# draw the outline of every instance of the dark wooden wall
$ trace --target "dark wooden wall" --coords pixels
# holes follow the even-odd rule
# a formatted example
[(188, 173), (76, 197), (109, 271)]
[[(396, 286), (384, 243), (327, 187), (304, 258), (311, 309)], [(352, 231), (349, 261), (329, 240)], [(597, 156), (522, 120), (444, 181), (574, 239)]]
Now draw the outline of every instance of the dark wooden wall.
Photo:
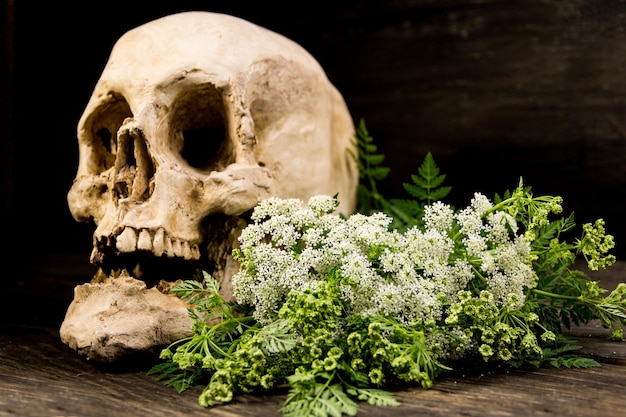
[(520, 176), (539, 194), (563, 194), (567, 211), (575, 211), (579, 223), (604, 216), (609, 231), (616, 235), (620, 258), (626, 257), (626, 193), (626, 75), (626, 2), (619, 0), (392, 0), (276, 3), (232, 1), (187, 1), (144, 3), (143, 9), (117, 0), (75, 3), (2, 0), (2, 52), (0, 133), (2, 137), (2, 210), (6, 225), (4, 238), (13, 248), (6, 257), (10, 261), (19, 254), (90, 249), (92, 226), (76, 224), (67, 210), (66, 197), (77, 166), (76, 124), (115, 42), (126, 30), (166, 14), (192, 9), (224, 12), (237, 15), (283, 34), (300, 43), (316, 57), (345, 98), (355, 121), (364, 119), (392, 171), (384, 186), (389, 197), (404, 196), (401, 183), (408, 181), (427, 151), (431, 151), (454, 189), (450, 201), (457, 206), (465, 205), (475, 190), (490, 195), (516, 186)]

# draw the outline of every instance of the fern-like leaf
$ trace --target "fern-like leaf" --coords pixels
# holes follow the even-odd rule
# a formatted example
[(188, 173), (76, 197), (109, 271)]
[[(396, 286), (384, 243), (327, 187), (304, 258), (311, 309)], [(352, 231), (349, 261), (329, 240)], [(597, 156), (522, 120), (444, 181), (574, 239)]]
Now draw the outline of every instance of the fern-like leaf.
[(197, 304), (203, 300), (206, 295), (207, 291), (201, 282), (193, 280), (187, 280), (171, 288), (171, 293), (184, 300), (190, 304)]
[(360, 180), (357, 194), (358, 212), (369, 215), (377, 211), (384, 211), (389, 204), (377, 190), (377, 183), (386, 178), (391, 168), (380, 165), (385, 161), (385, 155), (378, 153), (378, 148), (374, 143), (374, 139), (369, 133), (363, 119), (361, 119), (356, 129), (355, 135), (352, 140), (356, 153), (352, 151), (348, 151), (357, 164)]
[(155, 380), (162, 382), (166, 386), (173, 387), (179, 394), (196, 385), (202, 376), (200, 369), (190, 370), (183, 370), (175, 363), (171, 361), (166, 361), (152, 367), (147, 373), (147, 375), (156, 375)]
[(553, 359), (549, 360), (550, 365), (556, 368), (564, 367), (569, 368), (583, 368), (598, 367), (602, 366), (598, 362), (593, 359), (579, 356), (575, 355), (564, 355)]
[(548, 364), (556, 368), (564, 367), (571, 368), (584, 368), (597, 367), (601, 366), (598, 362), (593, 359), (577, 355), (573, 352), (578, 351), (582, 347), (574, 343), (574, 339), (565, 335), (559, 334), (551, 346), (542, 347), (543, 353), (540, 357), (529, 358), (517, 361), (508, 361), (511, 366), (520, 366), (525, 362), (538, 368), (546, 364)]
[(372, 388), (352, 388), (349, 392), (351, 395), (356, 396), (359, 400), (363, 401), (367, 401), (369, 404), (377, 406), (390, 406), (395, 407), (400, 405), (396, 398), (389, 392), (384, 390)]
[(580, 345), (573, 344), (573, 339), (563, 336), (559, 336), (558, 341), (559, 345), (554, 348), (543, 348), (544, 357), (544, 361), (557, 368), (562, 367), (573, 368), (571, 367), (580, 368), (599, 367), (600, 365), (597, 361), (570, 353), (581, 349)]
[(451, 190), (451, 187), (442, 185), (446, 177), (445, 175), (440, 175), (438, 166), (436, 165), (431, 153), (429, 152), (418, 169), (419, 175), (411, 175), (412, 183), (404, 183), (403, 186), (412, 199), (391, 199), (383, 211), (394, 219), (392, 227), (402, 232), (411, 227), (418, 225), (422, 225), (425, 206), (434, 202), (441, 200), (447, 196)]
[(342, 414), (353, 416), (357, 414), (358, 410), (358, 405), (345, 393), (341, 384), (335, 384), (328, 387), (328, 391), (341, 406)]
[(369, 177), (370, 177), (377, 181), (380, 181), (387, 177), (388, 174), (390, 170), (388, 167), (383, 167), (371, 166), (368, 171)]
[(327, 389), (322, 391), (322, 386), (317, 389), (313, 389), (308, 395), (299, 395), (293, 398), (288, 397), (283, 407), (279, 411), (286, 417), (338, 417), (342, 417), (343, 412), (342, 403), (330, 395), (330, 391)]
[(292, 331), (289, 320), (284, 319), (282, 320), (277, 320), (261, 328), (255, 337), (261, 341), (261, 348), (267, 355), (287, 351), (293, 348), (297, 343), (296, 335)]
[(404, 183), (403, 188), (413, 197), (424, 202), (426, 204), (430, 204), (435, 201), (441, 200), (447, 196), (451, 190), (451, 187), (442, 185), (446, 178), (445, 174), (440, 174), (440, 169), (436, 164), (431, 153), (429, 151), (418, 169), (418, 175), (410, 175), (414, 184)]

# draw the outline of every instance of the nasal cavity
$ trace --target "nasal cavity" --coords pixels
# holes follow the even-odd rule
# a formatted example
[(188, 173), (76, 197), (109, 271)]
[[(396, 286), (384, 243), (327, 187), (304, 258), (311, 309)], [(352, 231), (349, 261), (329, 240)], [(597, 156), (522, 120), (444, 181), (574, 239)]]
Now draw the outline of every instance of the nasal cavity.
[(150, 181), (154, 175), (154, 169), (151, 158), (148, 152), (147, 146), (145, 141), (141, 135), (136, 135), (134, 142), (134, 159), (137, 168), (135, 178), (132, 187), (132, 193), (131, 197), (135, 199), (147, 199), (150, 195)]
[(119, 198), (129, 198), (140, 200), (144, 200), (150, 197), (150, 181), (154, 174), (154, 166), (151, 158), (148, 152), (147, 146), (140, 129), (133, 127), (121, 129), (118, 135), (118, 151), (115, 162), (115, 184), (114, 188)]

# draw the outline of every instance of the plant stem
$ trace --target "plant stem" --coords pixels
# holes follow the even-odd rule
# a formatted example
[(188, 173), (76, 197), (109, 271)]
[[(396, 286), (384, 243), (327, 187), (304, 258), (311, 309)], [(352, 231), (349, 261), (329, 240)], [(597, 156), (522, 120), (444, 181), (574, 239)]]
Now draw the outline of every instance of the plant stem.
[(585, 300), (582, 296), (571, 296), (560, 294), (553, 293), (538, 289), (534, 288), (530, 290), (536, 294), (544, 296), (555, 299), (571, 300), (576, 301), (585, 302), (589, 300)]

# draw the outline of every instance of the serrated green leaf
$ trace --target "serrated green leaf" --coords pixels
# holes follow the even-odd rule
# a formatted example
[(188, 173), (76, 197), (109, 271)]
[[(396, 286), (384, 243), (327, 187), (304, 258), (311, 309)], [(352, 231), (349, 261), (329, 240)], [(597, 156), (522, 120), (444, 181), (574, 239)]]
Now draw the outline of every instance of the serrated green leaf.
[(429, 183), (431, 188), (435, 188), (440, 186), (445, 180), (446, 179), (446, 175), (439, 175), (429, 179)]
[(358, 405), (344, 392), (341, 384), (335, 384), (328, 387), (328, 390), (341, 405), (342, 414), (353, 416), (357, 414), (358, 410)]
[(166, 377), (170, 374), (181, 369), (175, 364), (170, 361), (167, 361), (162, 363), (155, 365), (148, 370), (147, 375), (157, 375), (156, 380), (160, 381)]
[(419, 172), (421, 176), (427, 179), (431, 179), (439, 175), (439, 169), (436, 165), (432, 156), (431, 152), (428, 152), (423, 161), (422, 165), (418, 168), (418, 172)]
[(393, 199), (389, 201), (393, 204), (393, 206), (414, 217), (422, 214), (423, 210), (423, 205), (415, 200), (401, 199)]
[(383, 162), (385, 158), (385, 156), (380, 154), (371, 154), (373, 155), (368, 155), (363, 158), (370, 164), (373, 165), (377, 165)]
[(372, 388), (357, 388), (356, 391), (358, 395), (359, 400), (367, 401), (369, 404), (379, 406), (398, 406), (401, 404), (397, 400), (392, 393), (384, 390)]
[(390, 168), (384, 167), (375, 167), (370, 169), (370, 176), (376, 180), (380, 181), (381, 180), (385, 178), (388, 174), (390, 170)]
[(451, 190), (451, 186), (447, 186), (435, 189), (431, 192), (430, 199), (434, 201), (438, 201), (444, 198), (449, 194)]
[(596, 361), (592, 359), (573, 355), (565, 355), (549, 360), (550, 365), (556, 368), (564, 367), (569, 368), (581, 368), (600, 367), (601, 365)]
[(370, 156), (372, 156), (370, 154), (377, 152), (378, 149), (376, 145), (370, 144), (363, 144), (363, 150), (364, 150), (366, 154), (364, 157), (366, 159)]
[(439, 169), (435, 163), (430, 151), (426, 156), (423, 162), (418, 169), (418, 175), (411, 175), (412, 183), (403, 183), (402, 185), (409, 195), (419, 200), (423, 204), (431, 204), (432, 202), (440, 200), (447, 196), (451, 190), (451, 187), (442, 185), (446, 178), (446, 175), (439, 175)]
[(315, 375), (309, 372), (304, 372), (306, 373), (295, 373), (286, 377), (286, 378), (290, 385), (307, 385), (310, 383), (315, 381)]
[[(418, 186), (420, 188), (425, 190), (429, 188), (429, 182), (427, 178), (423, 178), (417, 175), (414, 174), (410, 176), (414, 184)], [(406, 185), (412, 186), (414, 185), (406, 183), (408, 184)]]
[(428, 194), (424, 187), (416, 186), (412, 184), (405, 183), (404, 182), (403, 187), (412, 197), (417, 198), (421, 200), (425, 200), (427, 198)]
[(267, 354), (273, 354), (281, 352), (285, 352), (291, 350), (297, 343), (296, 335), (292, 331), (289, 320), (283, 319), (279, 319), (261, 328), (261, 330), (257, 333), (256, 338), (261, 340), (261, 349)]
[(191, 304), (197, 304), (200, 299), (206, 295), (206, 291), (202, 283), (194, 280), (186, 280), (171, 289), (171, 293), (175, 294), (175, 295)]
[(334, 398), (316, 396), (291, 401), (278, 410), (286, 417), (308, 417), (312, 416), (321, 417), (326, 417), (330, 416), (335, 417), (342, 417), (342, 412), (341, 403)]
[(298, 400), (294, 400), (287, 403), (282, 407), (278, 410), (286, 417), (298, 417), (311, 416), (310, 402), (305, 399), (300, 399)]
[(148, 371), (148, 375), (156, 375), (155, 380), (161, 382), (166, 386), (174, 388), (178, 393), (182, 393), (194, 385), (201, 374), (198, 370), (193, 371), (181, 370), (178, 365), (170, 361), (165, 362), (154, 366)]

